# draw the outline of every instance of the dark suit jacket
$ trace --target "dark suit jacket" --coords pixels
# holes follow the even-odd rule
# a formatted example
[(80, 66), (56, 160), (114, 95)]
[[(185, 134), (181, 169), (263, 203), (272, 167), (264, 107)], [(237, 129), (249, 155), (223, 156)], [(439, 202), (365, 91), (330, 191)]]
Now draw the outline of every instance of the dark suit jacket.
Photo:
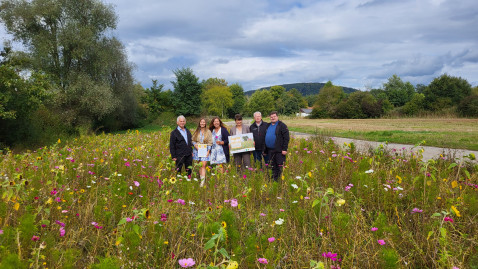
[(192, 155), (192, 136), (189, 130), (186, 127), (188, 141), (186, 144), (186, 142), (181, 134), (177, 128), (171, 132), (170, 137), (170, 151), (172, 159), (176, 158), (180, 158), (184, 156), (191, 155)]
[(253, 134), (253, 136), (255, 144), (255, 149), (258, 150), (263, 150), (263, 146), (265, 145), (265, 136), (267, 128), (268, 127), (267, 122), (262, 121), (259, 127), (257, 126), (255, 122), (250, 125), (250, 130)]
[[(283, 121), (278, 121), (278, 126), (277, 126), (275, 131), (276, 137), (274, 149), (272, 149), (272, 152), (278, 152), (287, 151), (290, 138), (289, 130), (288, 129), (287, 125), (282, 122)], [(267, 149), (266, 144), (264, 141), (263, 150), (264, 152), (268, 153), (268, 147)], [(268, 123), (266, 130), (270, 125), (272, 123)]]

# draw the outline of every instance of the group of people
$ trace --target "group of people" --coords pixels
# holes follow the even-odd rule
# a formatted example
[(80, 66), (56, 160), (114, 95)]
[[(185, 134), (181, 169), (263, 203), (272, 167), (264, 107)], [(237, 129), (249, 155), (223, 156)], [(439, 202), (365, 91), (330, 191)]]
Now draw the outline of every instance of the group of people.
[[(186, 119), (183, 115), (177, 118), (177, 128), (172, 131), (170, 137), (170, 151), (172, 159), (176, 162), (176, 168), (179, 173), (184, 167), (190, 177), (191, 175), (192, 160), (200, 162), (199, 174), (201, 181), (201, 186), (204, 184), (206, 175), (206, 168), (208, 161), (212, 165), (218, 165), (218, 169), (224, 173), (224, 165), (230, 162), (229, 136), (251, 133), (253, 134), (254, 144), (255, 149), (252, 153), (254, 161), (258, 166), (262, 167), (262, 159), (272, 171), (272, 177), (274, 181), (278, 181), (281, 175), (283, 166), (286, 158), (290, 137), (288, 128), (283, 122), (279, 120), (277, 111), (270, 112), (270, 123), (263, 122), (261, 112), (254, 112), (254, 121), (251, 125), (243, 124), (242, 116), (238, 113), (235, 117), (235, 125), (229, 131), (219, 117), (213, 117), (208, 127), (205, 118), (201, 118), (196, 129), (193, 134), (185, 127), (186, 123)], [(251, 151), (233, 154), (235, 164), (240, 170), (251, 167)], [(199, 145), (206, 146), (206, 156), (199, 156)]]

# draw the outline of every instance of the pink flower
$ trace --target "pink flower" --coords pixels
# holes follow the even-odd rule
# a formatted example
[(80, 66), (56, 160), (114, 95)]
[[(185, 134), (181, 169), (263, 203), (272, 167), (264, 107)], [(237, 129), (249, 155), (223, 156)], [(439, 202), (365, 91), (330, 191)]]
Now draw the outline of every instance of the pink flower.
[(131, 222), (134, 220), (131, 218), (127, 217), (126, 220), (127, 222)]
[(191, 258), (186, 258), (188, 259), (181, 259), (178, 261), (181, 267), (185, 268), (190, 267), (194, 265), (195, 265), (195, 261)]
[(379, 229), (377, 227), (373, 227), (372, 226), (371, 231), (377, 231)]
[(0, 230), (0, 235), (5, 233), (4, 232), (3, 230)]
[(266, 214), (264, 213), (260, 213), (260, 216), (266, 216)]
[(280, 212), (284, 212), (285, 210), (284, 209), (280, 209)]
[(325, 253), (325, 252), (321, 255), (324, 257), (329, 258), (334, 261), (338, 260), (336, 259), (338, 258), (336, 258), (338, 254), (336, 253), (329, 252)]
[(237, 207), (238, 205), (237, 199), (232, 199), (231, 202), (231, 206), (233, 207)]
[(66, 232), (65, 233), (65, 229), (62, 227), (61, 226), (59, 230), (60, 232), (60, 237), (64, 237)]
[(304, 197), (305, 200), (309, 200), (310, 198), (311, 197), (306, 197), (308, 196)]
[(245, 175), (243, 175), (243, 179), (246, 179), (248, 177)]
[(37, 241), (41, 238), (39, 236), (35, 236), (35, 235), (30, 239), (33, 241)]
[(177, 203), (178, 203), (182, 205), (185, 205), (185, 200), (179, 199), (174, 202)]
[(127, 163), (126, 161), (125, 166), (130, 167), (130, 163), (128, 161)]
[(377, 240), (377, 241), (380, 245), (384, 245), (387, 243), (383, 240)]
[(268, 264), (268, 260), (265, 258), (259, 258), (257, 261), (262, 264)]
[(165, 222), (166, 220), (167, 222), (167, 215), (165, 214), (161, 214), (161, 221)]
[(455, 221), (453, 219), (449, 217), (445, 217), (444, 220), (446, 223), (447, 221), (452, 223)]
[(62, 227), (65, 227), (65, 223), (63, 223), (57, 220), (56, 223)]
[(270, 237), (269, 239), (268, 237), (268, 241), (271, 243), (275, 241), (275, 238), (274, 237)]
[(139, 185), (141, 184), (137, 181), (134, 181), (134, 185), (137, 187), (141, 186)]
[(417, 208), (413, 208), (411, 212), (413, 213), (411, 214), (417, 213), (421, 213), (424, 211), (422, 210)]

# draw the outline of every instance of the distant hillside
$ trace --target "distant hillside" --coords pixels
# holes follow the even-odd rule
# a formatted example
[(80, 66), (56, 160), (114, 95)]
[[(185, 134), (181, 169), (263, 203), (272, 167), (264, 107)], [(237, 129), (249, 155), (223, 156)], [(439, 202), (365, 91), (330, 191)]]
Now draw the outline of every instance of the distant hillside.
[[(324, 83), (294, 83), (292, 84), (286, 84), (280, 85), (278, 86), (283, 86), (286, 90), (287, 91), (291, 90), (293, 88), (297, 89), (304, 96), (318, 94), (320, 89), (326, 84)], [(357, 89), (342, 86), (343, 89), (346, 94), (351, 93), (357, 91)], [(252, 91), (249, 91), (245, 92), (245, 95), (250, 96), (257, 90), (250, 90)], [(271, 86), (267, 87), (265, 87), (258, 89), (259, 90), (270, 89)]]

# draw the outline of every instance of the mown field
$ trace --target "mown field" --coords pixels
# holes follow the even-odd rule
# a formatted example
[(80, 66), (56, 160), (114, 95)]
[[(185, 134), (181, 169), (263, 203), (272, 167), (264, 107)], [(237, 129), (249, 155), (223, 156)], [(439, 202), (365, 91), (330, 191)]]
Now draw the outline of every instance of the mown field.
[(123, 134), (85, 136), (20, 154), (8, 153), (0, 157), (1, 202), (0, 207), (0, 268), (180, 268), (188, 266), (201, 268), (478, 268), (478, 167), (468, 163), (459, 164), (442, 159), (423, 162), (420, 157), (399, 151), (387, 152), (379, 148), (370, 156), (356, 152), (353, 144), (345, 148), (318, 140), (292, 140), (282, 180), (278, 183), (270, 182), (265, 171), (255, 168), (239, 173), (230, 165), (224, 174), (218, 173), (214, 167), (209, 168), (205, 187), (200, 189), (196, 173), (189, 179), (175, 174), (168, 150), (169, 132), (133, 132)]
[(373, 141), (407, 144), (415, 145), (425, 141), (425, 145), (447, 148), (478, 150), (478, 119), (450, 118), (400, 118), (398, 119), (289, 119), (283, 120), (287, 123), (291, 130), (310, 133), (319, 133), (327, 135)]

